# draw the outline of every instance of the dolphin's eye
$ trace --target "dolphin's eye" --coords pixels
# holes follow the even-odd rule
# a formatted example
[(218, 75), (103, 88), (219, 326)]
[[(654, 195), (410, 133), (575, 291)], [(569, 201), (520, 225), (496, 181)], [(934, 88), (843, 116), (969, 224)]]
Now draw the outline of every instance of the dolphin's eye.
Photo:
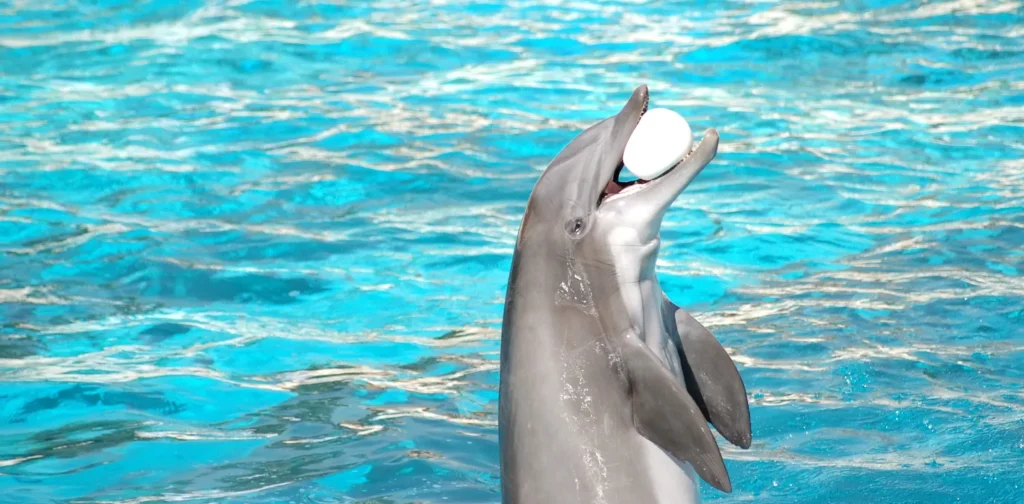
[(567, 221), (565, 229), (569, 236), (574, 237), (578, 237), (582, 235), (586, 229), (586, 221), (581, 217), (577, 217)]

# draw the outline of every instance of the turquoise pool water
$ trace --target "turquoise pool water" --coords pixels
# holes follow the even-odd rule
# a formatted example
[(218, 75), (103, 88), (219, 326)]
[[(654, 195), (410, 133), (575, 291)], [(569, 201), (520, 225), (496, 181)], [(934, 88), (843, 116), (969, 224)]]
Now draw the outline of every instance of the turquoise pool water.
[(755, 444), (746, 452), (721, 444), (735, 489), (729, 496), (704, 485), (707, 501), (794, 503), (1024, 503), (1024, 9), (1021, 3), (974, 0), (923, 2), (550, 2), (22, 1), (0, 2), (0, 501), (6, 503), (163, 503), (498, 502), (497, 380), (500, 317), (513, 244), (526, 199), (541, 169), (580, 129), (619, 109), (637, 83), (650, 85), (653, 104), (682, 111), (698, 131), (714, 126), (722, 135), (720, 154), (678, 201), (666, 218), (659, 272), (668, 295), (704, 320), (734, 356), (749, 390)]

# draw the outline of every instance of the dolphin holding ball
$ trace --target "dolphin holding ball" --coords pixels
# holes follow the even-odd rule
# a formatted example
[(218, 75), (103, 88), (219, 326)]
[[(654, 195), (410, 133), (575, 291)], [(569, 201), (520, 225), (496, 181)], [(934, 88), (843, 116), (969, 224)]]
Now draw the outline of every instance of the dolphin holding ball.
[[(717, 339), (695, 318), (665, 297), (655, 273), (661, 221), (674, 200), (716, 155), (720, 136), (711, 128), (695, 146), (689, 124), (674, 111), (649, 108), (648, 88), (640, 85), (619, 112), (584, 130), (558, 153), (540, 177), (529, 198), (517, 238), (506, 295), (501, 338), (499, 406), (499, 433), (502, 504), (679, 504), (700, 502), (698, 477), (721, 491), (731, 492), (732, 485), (712, 429), (733, 444), (746, 449), (751, 445), (751, 425), (745, 386), (735, 364)], [(640, 179), (629, 182), (619, 181), (624, 165)]]

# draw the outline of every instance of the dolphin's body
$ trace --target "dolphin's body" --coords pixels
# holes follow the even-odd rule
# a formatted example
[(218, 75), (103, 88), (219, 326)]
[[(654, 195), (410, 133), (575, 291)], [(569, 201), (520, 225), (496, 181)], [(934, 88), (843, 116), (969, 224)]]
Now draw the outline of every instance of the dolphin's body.
[(736, 367), (722, 346), (703, 326), (665, 297), (654, 273), (661, 220), (670, 204), (717, 153), (718, 132), (708, 129), (699, 145), (671, 170), (653, 180), (629, 184), (617, 182), (627, 141), (648, 105), (647, 87), (639, 86), (621, 112), (585, 130), (559, 153), (536, 183), (522, 221), (511, 268), (502, 329), (499, 416), (502, 498), (503, 504), (682, 504), (700, 501), (697, 474), (717, 488), (730, 493), (731, 483), (708, 421), (729, 441), (746, 449), (751, 443), (750, 420), (745, 388)]

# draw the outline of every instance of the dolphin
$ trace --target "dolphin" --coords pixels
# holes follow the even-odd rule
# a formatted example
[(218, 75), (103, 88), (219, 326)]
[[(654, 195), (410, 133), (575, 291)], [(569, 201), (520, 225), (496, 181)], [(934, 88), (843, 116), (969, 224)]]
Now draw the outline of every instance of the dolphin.
[(735, 364), (716, 338), (700, 322), (666, 298), (655, 274), (661, 222), (669, 206), (717, 153), (719, 137), (715, 129), (705, 131), (702, 140), (671, 170), (651, 180), (619, 181), (625, 145), (648, 106), (648, 88), (641, 84), (618, 113), (584, 130), (559, 152), (539, 178), (529, 198), (516, 241), (506, 294), (501, 337), (499, 401), (500, 477), (503, 504), (681, 504), (701, 501), (697, 476), (724, 493), (733, 487), (709, 423), (729, 442), (745, 449), (751, 445), (750, 419), (745, 386)]

